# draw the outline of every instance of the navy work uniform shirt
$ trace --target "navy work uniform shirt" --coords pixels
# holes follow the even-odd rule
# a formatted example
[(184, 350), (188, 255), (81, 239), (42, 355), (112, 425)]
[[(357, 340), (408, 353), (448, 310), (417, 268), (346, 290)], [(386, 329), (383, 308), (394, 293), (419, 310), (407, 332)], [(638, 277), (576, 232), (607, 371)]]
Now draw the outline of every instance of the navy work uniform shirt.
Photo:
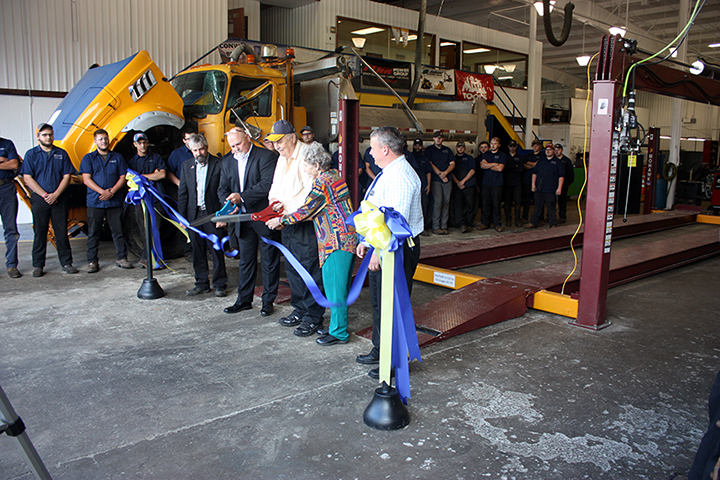
[(44, 152), (38, 144), (37, 146), (27, 151), (21, 169), (20, 174), (26, 174), (32, 176), (33, 178), (45, 192), (52, 193), (57, 189), (64, 176), (68, 174), (74, 174), (75, 170), (66, 151), (58, 147), (53, 146), (50, 152)]
[[(8, 159), (9, 160), (19, 160), (17, 152), (13, 142), (7, 139), (0, 138), (0, 156)], [(15, 174), (14, 170), (0, 170), (0, 179), (5, 180), (10, 180), (14, 178)]]
[[(90, 174), (92, 179), (97, 185), (103, 189), (110, 189), (117, 183), (120, 177), (126, 175), (128, 167), (123, 157), (119, 154), (110, 150), (105, 158), (96, 150), (85, 155), (81, 161), (80, 170), (80, 174)], [(121, 196), (115, 195), (108, 200), (104, 201), (99, 200), (99, 193), (87, 187), (87, 207), (96, 208), (106, 208), (121, 207), (124, 200)]]
[(193, 159), (194, 157), (193, 153), (186, 147), (188, 146), (183, 145), (172, 152), (169, 157), (167, 161), (167, 170), (180, 179), (181, 175), (181, 166), (183, 162), (189, 159)]
[[(483, 173), (482, 184), (488, 186), (503, 186), (504, 180), (503, 173), (490, 169), (483, 169)], [(481, 158), (488, 163), (494, 163), (506, 165), (507, 161), (505, 153), (499, 150), (497, 152), (487, 151)]]
[(375, 161), (370, 152), (372, 147), (368, 147), (364, 154), (363, 159), (366, 165), (369, 165), (371, 170), (376, 177), (382, 169), (375, 163)]
[(535, 184), (536, 186), (536, 191), (543, 193), (556, 193), (558, 186), (560, 177), (564, 177), (564, 167), (561, 160), (554, 156), (548, 159), (544, 154), (532, 171), (537, 176)]
[(517, 151), (515, 155), (506, 155), (507, 161), (506, 166), (503, 171), (504, 179), (504, 186), (520, 186), (522, 181), (524, 159)]
[[(532, 163), (537, 162), (543, 158), (547, 158), (543, 149), (536, 155), (533, 150), (529, 155), (525, 157), (523, 164), (528, 163)], [(523, 184), (528, 185), (532, 185), (532, 175), (534, 171), (534, 167), (530, 169), (524, 169), (523, 176)]]
[(145, 175), (154, 173), (156, 169), (159, 170), (168, 170), (164, 161), (157, 153), (148, 153), (146, 156), (142, 157), (136, 154), (127, 162), (127, 167), (140, 174)]
[[(455, 168), (451, 173), (458, 181), (462, 181), (467, 176), (471, 170), (475, 172), (475, 159), (466, 153), (462, 155), (455, 155)], [(465, 183), (465, 187), (475, 186), (476, 182), (475, 175)]]
[[(451, 149), (443, 145), (439, 148), (434, 144), (427, 147), (424, 152), (427, 159), (437, 168), (441, 171), (448, 170), (450, 162), (455, 162), (455, 157)], [(441, 178), (437, 175), (433, 168), (431, 179), (432, 182), (442, 182)]]

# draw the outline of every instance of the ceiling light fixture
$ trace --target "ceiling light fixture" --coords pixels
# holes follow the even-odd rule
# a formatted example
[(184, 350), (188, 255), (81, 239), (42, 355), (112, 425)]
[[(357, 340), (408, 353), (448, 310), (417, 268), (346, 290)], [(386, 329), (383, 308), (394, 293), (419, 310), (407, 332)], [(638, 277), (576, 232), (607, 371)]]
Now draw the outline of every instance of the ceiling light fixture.
[(576, 57), (576, 60), (579, 65), (583, 67), (587, 66), (589, 62), (591, 57), (589, 55), (585, 54), (585, 23), (583, 23), (583, 35), (582, 52), (583, 52), (581, 56)]
[(486, 48), (474, 48), (476, 49), (464, 50), (463, 53), (466, 54), (473, 54), (478, 53), (489, 52), (490, 50)]
[(502, 67), (503, 69), (509, 73), (513, 73), (515, 71), (516, 67), (516, 65), (514, 64), (504, 64)]
[(718, 48), (720, 47), (720, 43), (715, 43), (708, 45), (710, 48)]
[(458, 44), (454, 42), (441, 42), (440, 45), (442, 47), (451, 46), (455, 46)]
[(355, 47), (361, 49), (363, 48), (367, 40), (365, 37), (352, 37), (352, 41)]
[(357, 35), (368, 35), (385, 31), (386, 30), (381, 28), (375, 27), (369, 27), (367, 28), (354, 31), (350, 33)]
[(483, 67), (486, 73), (492, 75), (498, 67), (495, 65), (486, 65)]
[(623, 38), (626, 32), (625, 28), (613, 26), (609, 28), (609, 32), (613, 35), (618, 35)]
[[(544, 6), (543, 1), (537, 1), (533, 4), (539, 16), (544, 16)], [(556, 4), (556, 0), (550, 0), (549, 11), (552, 12), (555, 4)]]

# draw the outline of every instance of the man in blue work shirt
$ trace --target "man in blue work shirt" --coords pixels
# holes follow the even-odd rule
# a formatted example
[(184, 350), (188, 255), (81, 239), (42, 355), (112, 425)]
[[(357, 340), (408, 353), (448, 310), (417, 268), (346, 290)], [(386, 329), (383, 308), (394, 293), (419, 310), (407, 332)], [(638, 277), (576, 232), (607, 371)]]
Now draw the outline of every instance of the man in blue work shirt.
[(567, 209), (568, 190), (574, 179), (574, 166), (570, 158), (563, 154), (563, 145), (559, 143), (554, 145), (555, 156), (563, 163), (565, 175), (561, 193), (558, 197), (558, 224), (562, 224), (566, 223)]
[(512, 217), (513, 207), (515, 212), (515, 227), (522, 227), (521, 218), (522, 181), (523, 169), (523, 163), (524, 159), (517, 151), (518, 146), (516, 141), (512, 140), (508, 143), (509, 153), (507, 156), (507, 164), (503, 171), (504, 179), (504, 194), (506, 227), (513, 227)]
[(31, 208), (33, 219), (34, 239), (32, 252), (33, 276), (40, 277), (44, 275), (47, 247), (47, 237), (50, 219), (52, 220), (59, 260), (63, 270), (70, 275), (79, 272), (72, 264), (73, 260), (67, 229), (67, 223), (69, 207), (66, 191), (75, 170), (66, 151), (53, 145), (54, 133), (52, 125), (43, 122), (37, 129), (37, 138), (39, 145), (27, 151), (20, 172), (26, 185), (31, 191)]
[(435, 131), (433, 135), (433, 140), (434, 144), (425, 150), (425, 156), (430, 161), (430, 165), (432, 169), (431, 188), (433, 203), (432, 221), (433, 233), (440, 235), (448, 235), (447, 229), (449, 216), (450, 198), (452, 190), (452, 184), (450, 181), (450, 175), (455, 167), (455, 158), (452, 151), (447, 147), (443, 145), (444, 135), (441, 131)]
[(191, 122), (184, 125), (180, 131), (183, 143), (183, 145), (173, 151), (168, 158), (166, 165), (166, 179), (178, 187), (180, 183), (181, 171), (181, 166), (184, 161), (195, 158), (188, 146), (188, 142), (192, 135), (198, 134), (198, 128), (196, 122)]
[(20, 278), (22, 275), (18, 269), (17, 245), (19, 236), (17, 225), (18, 203), (14, 181), (15, 172), (19, 167), (19, 157), (12, 141), (8, 139), (0, 138), (0, 217), (3, 225), (6, 251), (5, 255), (7, 272), (10, 278)]
[(564, 167), (562, 162), (554, 154), (554, 146), (550, 143), (545, 148), (545, 156), (539, 159), (533, 171), (532, 178), (532, 190), (534, 193), (534, 198), (535, 208), (528, 224), (524, 225), (525, 228), (536, 228), (543, 212), (543, 206), (547, 206), (547, 214), (550, 229), (557, 225), (556, 210), (556, 197), (561, 194), (564, 180)]
[(459, 141), (456, 146), (455, 167), (452, 173), (454, 196), (453, 194), (454, 202), (455, 218), (457, 219), (461, 233), (465, 233), (473, 227), (475, 212), (475, 198), (476, 190), (475, 167), (475, 159), (471, 156), (465, 153), (465, 142)]
[(531, 147), (533, 152), (526, 156), (523, 163), (522, 196), (522, 220), (527, 223), (530, 215), (530, 206), (533, 198), (532, 185), (532, 178), (533, 170), (539, 159), (545, 155), (542, 146), (542, 142), (535, 138), (531, 143)]
[[(165, 193), (159, 180), (166, 178), (166, 172), (167, 168), (165, 162), (158, 154), (149, 152), (149, 144), (147, 136), (142, 132), (134, 135), (133, 140), (137, 153), (127, 162), (128, 168), (142, 175), (154, 183), (155, 188), (161, 193)], [(147, 266), (147, 259), (146, 244), (143, 240), (143, 250), (138, 264), (145, 269)], [(142, 209), (134, 205), (138, 222), (141, 226), (144, 221)], [(165, 266), (161, 266), (156, 268), (161, 270)], [(160, 228), (160, 221), (157, 227)]]
[(483, 171), (482, 184), (482, 210), (481, 223), (476, 229), (483, 230), (489, 228), (490, 224), (490, 218), (492, 212), (492, 221), (497, 232), (502, 232), (502, 222), (500, 205), (504, 180), (502, 173), (505, 167), (507, 160), (505, 153), (499, 150), (501, 140), (497, 137), (493, 137), (490, 142), (490, 150), (483, 155), (481, 160), (480, 167)]
[(85, 155), (81, 161), (80, 170), (84, 183), (87, 187), (87, 212), (88, 228), (87, 251), (88, 268), (87, 273), (96, 273), (99, 269), (98, 251), (103, 219), (107, 217), (116, 251), (116, 266), (127, 269), (133, 268), (127, 259), (127, 251), (122, 229), (121, 219), (122, 215), (124, 198), (117, 194), (122, 191), (126, 183), (127, 165), (123, 157), (119, 154), (109, 150), (109, 135), (103, 128), (94, 132), (94, 139), (96, 150)]
[(415, 138), (413, 145), (413, 154), (420, 171), (416, 171), (421, 181), (421, 202), (423, 211), (424, 223), (425, 228), (421, 234), (423, 236), (427, 236), (430, 234), (426, 231), (431, 227), (432, 216), (430, 210), (430, 187), (432, 170), (428, 159), (424, 154), (424, 146), (422, 138)]

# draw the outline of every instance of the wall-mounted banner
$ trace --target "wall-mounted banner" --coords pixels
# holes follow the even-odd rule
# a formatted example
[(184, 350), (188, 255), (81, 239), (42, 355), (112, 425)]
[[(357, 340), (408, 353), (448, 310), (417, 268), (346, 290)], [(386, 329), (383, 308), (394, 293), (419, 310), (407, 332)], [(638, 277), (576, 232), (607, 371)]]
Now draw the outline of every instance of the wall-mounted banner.
[(494, 98), (494, 89), (492, 75), (479, 74), (455, 70), (456, 82), (456, 99), (461, 100), (472, 100), (481, 98), (490, 103)]
[(453, 70), (435, 69), (426, 66), (422, 66), (421, 79), (419, 90), (421, 93), (433, 95), (455, 95), (455, 77)]
[[(372, 68), (376, 72), (394, 89), (398, 90), (409, 90), (411, 86), (412, 76), (411, 78), (412, 68), (412, 64), (407, 62), (401, 62), (375, 58), (371, 57), (362, 57)], [(361, 80), (363, 87), (378, 87), (385, 88), (381, 81), (374, 75), (363, 64)]]

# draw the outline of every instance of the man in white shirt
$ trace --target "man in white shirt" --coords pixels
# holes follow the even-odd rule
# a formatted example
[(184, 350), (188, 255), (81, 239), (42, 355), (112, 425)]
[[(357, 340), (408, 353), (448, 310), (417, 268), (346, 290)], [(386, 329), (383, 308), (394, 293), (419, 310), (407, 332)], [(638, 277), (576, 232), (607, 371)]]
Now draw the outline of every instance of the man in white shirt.
[[(407, 240), (403, 245), (403, 265), (409, 292), (412, 292), (413, 277), (420, 258), (420, 247), (419, 240), (424, 228), (424, 222), (421, 201), (421, 182), (415, 171), (404, 157), (403, 152), (404, 139), (397, 128), (385, 126), (377, 129), (370, 135), (371, 153), (377, 165), (382, 169), (368, 189), (364, 199), (378, 207), (391, 207), (405, 218), (412, 233), (414, 247), (409, 247)], [(358, 356), (356, 360), (360, 364), (374, 365), (379, 363), (381, 282), (382, 278), (378, 255), (375, 251), (369, 265), (369, 283), (370, 295), (373, 312), (373, 348), (369, 354)], [(357, 246), (357, 254), (361, 259), (367, 254), (368, 246), (362, 243)], [(379, 378), (377, 368), (369, 372), (370, 377)]]
[[(303, 164), (309, 148), (307, 144), (300, 142), (293, 126), (284, 119), (274, 123), (268, 139), (272, 141), (275, 149), (279, 154), (271, 187), (268, 196), (270, 202), (279, 201), (284, 214), (294, 213), (303, 204), (312, 186), (313, 180), (305, 171)], [(278, 320), (281, 325), (289, 327), (298, 326), (293, 333), (298, 336), (310, 336), (323, 326), (323, 316), (325, 308), (317, 304), (300, 276), (290, 265), (286, 263), (286, 271), (291, 290), (291, 304), (295, 310), (289, 315)], [(322, 285), (322, 280), (319, 263), (317, 240), (312, 222), (308, 221), (287, 226), (281, 231), (283, 243), (312, 276), (318, 286)]]

